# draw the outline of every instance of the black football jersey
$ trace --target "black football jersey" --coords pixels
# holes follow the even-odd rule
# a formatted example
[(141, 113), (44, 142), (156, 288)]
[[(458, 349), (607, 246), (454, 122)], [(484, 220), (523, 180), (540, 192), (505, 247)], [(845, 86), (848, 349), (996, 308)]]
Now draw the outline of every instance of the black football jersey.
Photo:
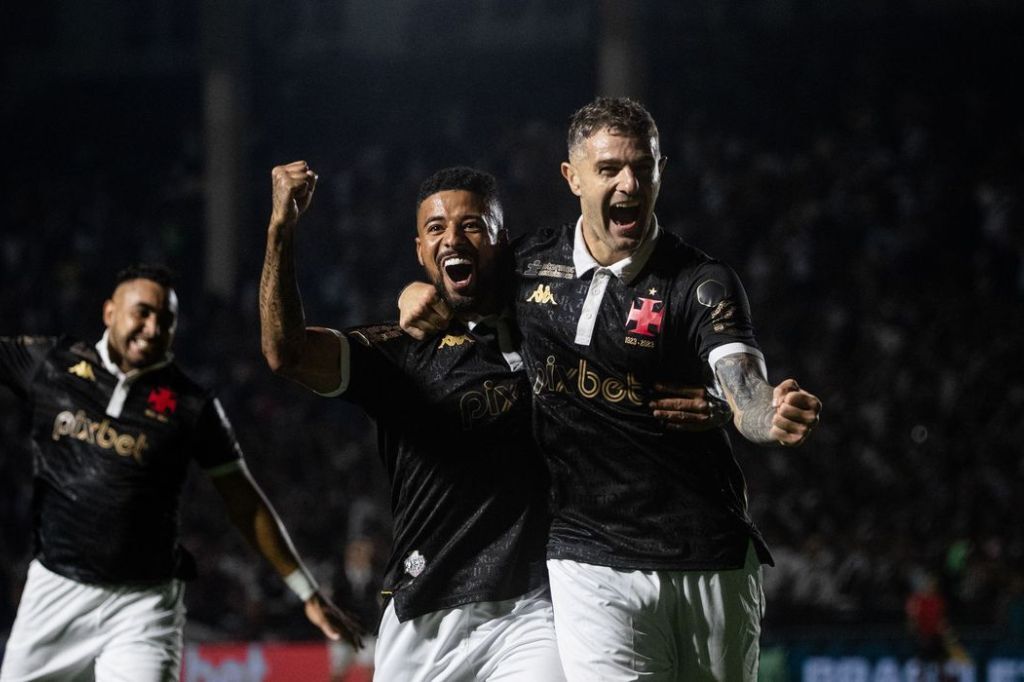
[(496, 339), (479, 324), (472, 332), (454, 324), (443, 336), (420, 342), (402, 333), (395, 324), (348, 329), (349, 383), (341, 397), (361, 406), (377, 421), (380, 453), (391, 482), (394, 541), (384, 580), (384, 593), (393, 595), (397, 615), (402, 621), (437, 610), (472, 602), (507, 600), (546, 583), (545, 548), (548, 525), (546, 469), (530, 431), (531, 408), (529, 388), (523, 371), (513, 372)]
[(649, 404), (656, 381), (716, 388), (708, 358), (728, 347), (758, 354), (744, 289), (733, 271), (667, 232), (645, 243), (629, 262), (577, 274), (573, 256), (575, 225), (539, 230), (516, 243), (518, 283), (516, 314), (523, 338), (524, 359), (535, 396), (535, 433), (550, 467), (554, 513), (547, 556), (627, 569), (710, 570), (741, 567), (751, 538), (765, 562), (771, 559), (747, 512), (745, 483), (724, 428), (698, 433), (668, 432), (653, 416)]
[(36, 557), (51, 571), (84, 583), (145, 583), (192, 577), (195, 563), (178, 543), (179, 500), (189, 461), (194, 458), (205, 470), (239, 461), (241, 453), (229, 423), (214, 398), (171, 363), (139, 375), (126, 392), (114, 390), (119, 380), (106, 369), (94, 347), (66, 338), (21, 337), (0, 339), (0, 384), (10, 387), (30, 413), (34, 477), (33, 512)]

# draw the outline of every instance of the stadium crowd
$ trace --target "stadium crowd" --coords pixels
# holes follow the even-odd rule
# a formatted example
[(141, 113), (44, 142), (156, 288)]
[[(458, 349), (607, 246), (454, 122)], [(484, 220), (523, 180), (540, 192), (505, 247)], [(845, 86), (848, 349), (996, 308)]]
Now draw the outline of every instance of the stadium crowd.
[[(1000, 104), (980, 91), (949, 100), (907, 91), (899, 98), (856, 97), (827, 125), (778, 139), (736, 130), (669, 100), (651, 102), (669, 161), (658, 212), (661, 223), (734, 266), (745, 283), (771, 377), (800, 376), (825, 404), (821, 427), (803, 450), (757, 451), (734, 438), (750, 491), (751, 513), (774, 553), (776, 566), (766, 570), (766, 635), (792, 625), (903, 624), (905, 600), (931, 571), (938, 574), (955, 623), (1023, 638), (1021, 587), (1024, 570), (1024, 512), (1019, 502), (1024, 478), (1024, 366), (1018, 355), (1024, 344), (1024, 220), (1024, 124), (991, 114)], [(45, 173), (5, 171), (5, 200), (0, 205), (0, 334), (52, 333), (65, 328), (89, 339), (101, 334), (95, 302), (118, 268), (134, 260), (161, 260), (180, 270), (183, 311), (177, 353), (203, 382), (216, 387), (256, 474), (319, 580), (352, 597), (369, 620), (375, 618), (374, 586), (389, 538), (387, 487), (369, 421), (339, 401), (317, 400), (270, 374), (260, 357), (256, 292), (265, 221), (262, 204), (249, 207), (237, 293), (228, 301), (205, 295), (196, 263), (202, 263), (202, 150), (195, 132), (180, 125), (176, 143), (151, 154), (144, 173), (124, 174), (99, 141), (78, 140), (76, 161)], [(474, 146), (447, 130), (431, 140), (409, 139), (399, 131), (348, 145), (343, 156), (264, 141), (249, 195), (268, 196), (270, 163), (314, 153), (321, 175), (317, 209), (309, 215), (301, 271), (331, 274), (303, 284), (308, 319), (337, 327), (394, 315), (394, 299), (403, 284), (417, 275), (409, 216), (416, 183), (436, 166), (461, 161), (489, 169), (502, 181), (512, 231), (576, 217), (556, 169), (564, 148), (562, 121), (510, 116), (486, 123), (488, 145)], [(188, 589), (189, 636), (196, 639), (314, 638), (293, 600), (214, 510), (215, 498), (198, 479), (189, 484), (183, 539), (199, 560), (200, 576)], [(0, 632), (9, 626), (30, 553), (31, 463), (9, 393), (0, 394)]]

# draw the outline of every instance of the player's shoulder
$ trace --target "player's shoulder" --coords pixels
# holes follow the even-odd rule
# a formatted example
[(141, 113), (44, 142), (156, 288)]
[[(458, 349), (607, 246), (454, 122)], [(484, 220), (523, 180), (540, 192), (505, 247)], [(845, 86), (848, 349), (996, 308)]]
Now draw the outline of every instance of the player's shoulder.
[(367, 347), (376, 347), (397, 348), (406, 346), (413, 338), (406, 335), (396, 321), (386, 321), (346, 328), (343, 333), (349, 339)]
[(195, 376), (176, 362), (172, 361), (166, 365), (144, 376), (146, 385), (151, 394), (167, 396), (183, 407), (188, 412), (199, 413), (216, 400), (216, 392), (214, 388)]
[(21, 335), (4, 341), (10, 341), (21, 348), (30, 355), (42, 360), (46, 358), (59, 358), (59, 362), (69, 358), (79, 358), (87, 360), (93, 364), (100, 363), (95, 347), (68, 335), (53, 336), (33, 335)]
[(733, 280), (736, 276), (731, 267), (724, 262), (685, 240), (674, 232), (663, 230), (651, 260), (652, 266), (658, 270), (674, 272), (679, 280), (684, 281), (718, 276)]
[(513, 239), (512, 246), (518, 262), (523, 263), (523, 258), (533, 255), (558, 251), (565, 253), (571, 258), (574, 237), (575, 223), (565, 223), (560, 225), (538, 227)]

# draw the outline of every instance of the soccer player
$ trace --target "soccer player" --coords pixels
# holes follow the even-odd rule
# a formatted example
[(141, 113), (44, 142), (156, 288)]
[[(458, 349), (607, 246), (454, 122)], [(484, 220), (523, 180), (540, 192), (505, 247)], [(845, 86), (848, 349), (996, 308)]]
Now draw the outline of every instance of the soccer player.
[(180, 370), (170, 353), (177, 317), (177, 299), (168, 269), (140, 264), (122, 271), (102, 311), (106, 332), (94, 346), (68, 338), (21, 337), (0, 339), (0, 383), (10, 388), (30, 412), (34, 475), (35, 552), (0, 671), (3, 682), (49, 679), (131, 680), (137, 682), (177, 680), (181, 671), (184, 581), (195, 576), (194, 560), (178, 542), (178, 509), (190, 459), (203, 468), (224, 500), (229, 518), (305, 603), (306, 616), (330, 638), (360, 643), (361, 627), (325, 597), (305, 571), (279, 519), (246, 468), (241, 451), (219, 402)]
[[(665, 165), (656, 124), (644, 107), (628, 99), (597, 98), (572, 116), (562, 175), (580, 202), (581, 217), (574, 223), (533, 232), (516, 247), (516, 313), (523, 340), (523, 354), (535, 396), (535, 432), (550, 467), (554, 514), (547, 553), (559, 648), (567, 679), (576, 682), (634, 680), (756, 680), (763, 601), (760, 564), (772, 561), (766, 545), (747, 513), (745, 482), (724, 429), (663, 433), (647, 408), (657, 377), (688, 385), (705, 385), (728, 400), (738, 432), (757, 445), (801, 445), (818, 420), (821, 402), (790, 378), (772, 387), (754, 333), (747, 298), (738, 277), (730, 268), (662, 229), (653, 213)], [(421, 285), (402, 292), (402, 326), (418, 337), (443, 324), (450, 313), (429, 287)]]
[(375, 653), (375, 679), (387, 682), (509, 680), (557, 682), (563, 678), (557, 651), (545, 566), (545, 546), (548, 527), (546, 470), (530, 432), (530, 389), (502, 305), (506, 241), (494, 178), (466, 167), (441, 170), (423, 182), (416, 201), (416, 256), (455, 314), (445, 336), (420, 343), (392, 324), (367, 325), (342, 332), (306, 325), (295, 277), (293, 246), (298, 220), (312, 199), (317, 177), (304, 161), (273, 168), (273, 207), (261, 284), (260, 304), (263, 352), (272, 370), (322, 395), (337, 396), (360, 406), (377, 421), (381, 457), (391, 481), (394, 539), (384, 578), (385, 607)]

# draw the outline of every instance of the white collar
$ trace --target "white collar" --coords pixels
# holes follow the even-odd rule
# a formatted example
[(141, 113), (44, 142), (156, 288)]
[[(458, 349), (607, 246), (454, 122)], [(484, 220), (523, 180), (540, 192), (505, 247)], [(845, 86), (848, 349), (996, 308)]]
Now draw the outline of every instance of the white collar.
[(107, 329), (95, 346), (98, 354), (105, 368), (120, 381), (133, 381), (143, 374), (159, 369), (170, 363), (173, 359), (173, 354), (168, 351), (161, 360), (142, 368), (132, 370), (127, 373), (124, 372), (111, 360), (109, 352), (109, 329)]
[(582, 231), (582, 215), (578, 220), (575, 228), (573, 258), (576, 278), (580, 278), (591, 270), (604, 269), (610, 272), (626, 284), (630, 284), (646, 264), (653, 251), (661, 231), (656, 216), (652, 216), (652, 223), (651, 228), (641, 241), (639, 247), (630, 255), (608, 266), (603, 266), (594, 259), (587, 246)]

